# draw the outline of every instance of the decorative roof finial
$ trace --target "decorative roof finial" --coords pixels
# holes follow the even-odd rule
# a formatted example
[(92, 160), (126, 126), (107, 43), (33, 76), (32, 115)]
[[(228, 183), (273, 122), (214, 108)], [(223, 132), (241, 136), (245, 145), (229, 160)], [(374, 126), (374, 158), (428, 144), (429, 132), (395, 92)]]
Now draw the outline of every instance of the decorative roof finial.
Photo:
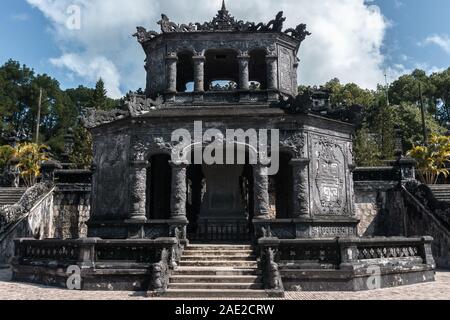
[(222, 9), (220, 10), (225, 11), (228, 9), (226, 9), (225, 0), (223, 0), (222, 3)]

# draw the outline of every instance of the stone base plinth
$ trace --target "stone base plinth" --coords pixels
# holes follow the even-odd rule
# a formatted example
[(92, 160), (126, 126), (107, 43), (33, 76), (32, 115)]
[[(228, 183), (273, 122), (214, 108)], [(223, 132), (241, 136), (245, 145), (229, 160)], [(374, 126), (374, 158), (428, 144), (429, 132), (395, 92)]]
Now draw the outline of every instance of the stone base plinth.
[(12, 260), (13, 281), (27, 282), (76, 290), (123, 291), (164, 291), (168, 284), (170, 274), (172, 269), (176, 267), (184, 247), (178, 238), (161, 238), (153, 240), (142, 239), (114, 240), (107, 240), (96, 238), (88, 238), (76, 240), (44, 240), (22, 239), (15, 241), (16, 255)]
[[(364, 272), (359, 272), (340, 270), (321, 270), (282, 269), (280, 270), (284, 286), (286, 291), (361, 291), (395, 287), (435, 281), (435, 273), (433, 269), (426, 265), (417, 265), (413, 267), (408, 267), (386, 268), (373, 264), (370, 268), (366, 268)], [(375, 271), (377, 267), (380, 267), (381, 274), (377, 275)]]

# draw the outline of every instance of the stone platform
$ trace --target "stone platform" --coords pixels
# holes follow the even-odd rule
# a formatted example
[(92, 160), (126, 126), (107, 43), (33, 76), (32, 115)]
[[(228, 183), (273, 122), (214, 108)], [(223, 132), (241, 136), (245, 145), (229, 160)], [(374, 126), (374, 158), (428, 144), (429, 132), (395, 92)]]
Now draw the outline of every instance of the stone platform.
[(436, 267), (431, 250), (432, 238), (428, 237), (420, 238), (346, 238), (324, 239), (304, 239), (284, 240), (265, 238), (258, 240), (262, 257), (267, 256), (272, 252), (274, 266), (271, 273), (266, 277), (277, 276), (282, 279), (282, 283), (286, 291), (362, 291), (377, 288), (385, 288), (434, 281), (434, 271)]
[(189, 245), (185, 248), (177, 238), (162, 238), (154, 240), (105, 240), (92, 238), (76, 240), (45, 240), (41, 241), (26, 239), (16, 241), (16, 255), (12, 262), (13, 280), (67, 288), (68, 279), (74, 275), (70, 268), (79, 270), (82, 290), (148, 291), (150, 296), (197, 297), (213, 296), (220, 297), (228, 296), (251, 297), (282, 296), (285, 291), (357, 291), (413, 284), (434, 281), (435, 264), (431, 252), (432, 237), (417, 238), (366, 238), (304, 239), (282, 240), (275, 238), (261, 238), (256, 246), (242, 245)]

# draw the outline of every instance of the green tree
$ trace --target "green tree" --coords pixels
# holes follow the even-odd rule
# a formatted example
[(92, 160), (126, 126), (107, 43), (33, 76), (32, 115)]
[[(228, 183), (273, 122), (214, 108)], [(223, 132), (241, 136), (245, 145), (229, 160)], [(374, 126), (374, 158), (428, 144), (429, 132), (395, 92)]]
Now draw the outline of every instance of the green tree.
[(339, 80), (335, 78), (330, 81), (323, 86), (328, 89), (332, 91), (331, 102), (332, 105), (345, 105), (349, 106), (355, 104), (364, 106), (368, 106), (374, 103), (374, 95), (372, 91), (363, 89), (354, 83), (350, 83), (342, 85)]
[(371, 134), (369, 130), (365, 124), (361, 129), (357, 131), (354, 142), (355, 159), (357, 166), (376, 166), (380, 164), (381, 153), (377, 142)]
[(407, 154), (417, 160), (418, 166), (418, 172), (422, 182), (429, 184), (436, 184), (441, 174), (447, 178), (450, 172), (447, 166), (450, 162), (450, 137), (443, 136), (431, 135), (428, 146), (415, 146)]
[[(404, 146), (407, 150), (412, 148), (415, 145), (422, 144), (423, 140), (423, 131), (421, 110), (415, 105), (407, 102), (403, 102), (398, 106), (393, 106), (395, 122), (402, 131), (404, 139)], [(438, 121), (428, 112), (425, 113), (426, 126), (429, 132), (434, 134), (441, 135), (445, 133), (446, 129), (440, 125)]]
[(0, 176), (14, 155), (14, 148), (8, 145), (3, 145), (5, 146), (0, 146)]
[(87, 169), (91, 166), (93, 158), (93, 152), (92, 137), (90, 133), (87, 129), (80, 125), (74, 130), (74, 139), (75, 137), (73, 153), (70, 156), (70, 161), (75, 164), (79, 168), (83, 168)]
[(431, 75), (431, 81), (435, 87), (435, 97), (437, 101), (437, 115), (442, 124), (450, 122), (450, 67), (448, 69), (440, 73), (435, 73)]
[[(422, 70), (416, 69), (411, 74), (402, 76), (397, 80), (392, 83), (389, 89), (389, 96), (392, 104), (399, 105), (402, 103), (409, 103), (414, 104), (419, 107), (421, 102), (421, 97), (420, 93), (422, 92), (422, 96), (425, 107), (429, 113), (435, 115), (437, 110), (436, 87), (431, 78)], [(419, 84), (421, 89), (419, 91)]]
[(107, 97), (107, 91), (105, 87), (104, 81), (100, 78), (97, 82), (94, 90), (93, 91), (91, 98), (88, 104), (89, 107), (94, 108), (100, 110), (108, 110), (112, 109), (117, 106), (118, 101), (115, 100)]

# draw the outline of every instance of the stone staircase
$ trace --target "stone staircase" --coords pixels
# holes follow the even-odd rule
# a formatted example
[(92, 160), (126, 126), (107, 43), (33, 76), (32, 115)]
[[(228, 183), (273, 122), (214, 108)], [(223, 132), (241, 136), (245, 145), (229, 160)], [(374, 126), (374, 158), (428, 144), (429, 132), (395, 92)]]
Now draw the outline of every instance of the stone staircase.
[(167, 291), (164, 295), (165, 297), (182, 298), (267, 298), (268, 296), (264, 288), (264, 284), (261, 271), (258, 267), (258, 263), (252, 246), (248, 245), (189, 245), (185, 250), (177, 268), (175, 269), (170, 278), (170, 283)]
[(442, 185), (428, 185), (428, 186), (431, 190), (438, 201), (449, 202), (450, 202), (450, 185), (446, 184)]
[(0, 207), (2, 206), (17, 204), (27, 189), (25, 188), (0, 188)]

